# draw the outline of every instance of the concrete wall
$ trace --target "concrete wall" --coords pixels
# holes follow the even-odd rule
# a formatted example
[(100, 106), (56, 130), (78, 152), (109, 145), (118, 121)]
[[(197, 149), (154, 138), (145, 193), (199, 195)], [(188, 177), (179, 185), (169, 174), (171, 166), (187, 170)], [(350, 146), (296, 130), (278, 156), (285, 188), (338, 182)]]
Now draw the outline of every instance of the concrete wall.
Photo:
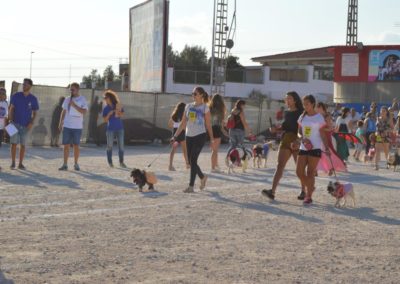
[[(314, 80), (313, 77), (313, 66), (305, 66), (308, 72), (308, 82), (294, 82), (272, 81), (269, 80), (270, 76), (270, 69), (267, 65), (263, 70), (264, 76), (264, 84), (235, 83), (227, 82), (225, 86), (226, 90), (226, 96), (233, 97), (247, 97), (254, 90), (260, 91), (261, 93), (269, 95), (273, 99), (279, 100), (284, 98), (284, 95), (289, 91), (293, 90), (297, 92), (302, 96), (313, 94), (321, 101), (328, 102), (332, 102), (333, 96), (334, 85), (332, 81)], [(175, 83), (173, 80), (173, 68), (168, 68), (167, 72), (166, 89), (167, 93), (174, 93), (189, 94), (193, 91), (194, 84), (187, 84)], [(209, 85), (201, 85), (207, 92), (211, 89)]]

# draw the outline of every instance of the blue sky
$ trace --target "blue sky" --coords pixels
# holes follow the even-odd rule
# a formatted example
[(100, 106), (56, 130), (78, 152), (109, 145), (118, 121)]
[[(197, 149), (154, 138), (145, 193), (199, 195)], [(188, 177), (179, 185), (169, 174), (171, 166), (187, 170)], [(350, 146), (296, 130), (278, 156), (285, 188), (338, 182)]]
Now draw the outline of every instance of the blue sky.
[[(143, 1), (72, 0), (66, 1), (35, 0), (14, 0), (2, 2), (2, 10), (0, 30), (0, 80), (6, 80), (8, 89), (12, 80), (21, 81), (23, 77), (29, 76), (30, 54), (33, 50), (32, 77), (35, 83), (65, 86), (71, 81), (78, 81), (94, 67), (102, 72), (107, 65), (113, 65), (116, 71), (120, 60), (127, 59), (129, 54), (129, 8)], [(265, 55), (338, 44), (345, 44), (347, 9), (347, 0), (237, 0), (237, 35), (232, 53), (239, 57), (242, 64), (252, 65), (250, 58)], [(203, 46), (211, 51), (211, 40), (213, 0), (170, 0), (170, 26), (169, 41), (175, 49), (181, 50), (185, 44)], [(359, 40), (366, 44), (400, 44), (400, 17), (396, 10), (399, 6), (399, 0), (360, 0), (359, 5)], [(229, 0), (229, 9), (232, 13), (234, 0)]]

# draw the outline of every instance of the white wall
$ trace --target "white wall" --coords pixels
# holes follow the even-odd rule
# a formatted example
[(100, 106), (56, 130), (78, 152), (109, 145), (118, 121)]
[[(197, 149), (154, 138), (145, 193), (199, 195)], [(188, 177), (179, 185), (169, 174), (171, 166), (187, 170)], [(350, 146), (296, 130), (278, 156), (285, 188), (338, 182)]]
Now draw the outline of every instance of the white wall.
[[(250, 94), (252, 90), (256, 90), (261, 91), (261, 93), (270, 95), (272, 99), (283, 99), (285, 95), (288, 91), (296, 91), (301, 97), (310, 94), (314, 94), (319, 101), (324, 101), (329, 102), (333, 100), (334, 85), (332, 81), (314, 80), (313, 77), (313, 66), (307, 66), (309, 82), (304, 83), (300, 82), (269, 81), (270, 69), (267, 65), (264, 69), (264, 84), (255, 84), (237, 83), (227, 82), (225, 86), (226, 92), (226, 96), (233, 97), (246, 97)], [(193, 91), (194, 84), (180, 84), (173, 82), (173, 68), (168, 68), (167, 72), (166, 89), (167, 93), (176, 93), (189, 94)], [(210, 91), (210, 85), (201, 85), (206, 91)]]

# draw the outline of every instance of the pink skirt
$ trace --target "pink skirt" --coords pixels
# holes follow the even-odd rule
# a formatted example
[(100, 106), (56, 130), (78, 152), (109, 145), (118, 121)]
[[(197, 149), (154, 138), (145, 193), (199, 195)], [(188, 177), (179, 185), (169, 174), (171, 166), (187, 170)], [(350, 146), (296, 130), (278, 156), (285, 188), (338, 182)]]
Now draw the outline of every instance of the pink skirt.
[(319, 171), (323, 171), (327, 173), (328, 173), (333, 169), (338, 172), (347, 172), (347, 169), (345, 163), (341, 160), (333, 146), (332, 139), (332, 132), (326, 132), (327, 139), (328, 141), (328, 146), (331, 154), (330, 156), (330, 160), (329, 158), (323, 151), (321, 157), (321, 158), (317, 166), (317, 170)]

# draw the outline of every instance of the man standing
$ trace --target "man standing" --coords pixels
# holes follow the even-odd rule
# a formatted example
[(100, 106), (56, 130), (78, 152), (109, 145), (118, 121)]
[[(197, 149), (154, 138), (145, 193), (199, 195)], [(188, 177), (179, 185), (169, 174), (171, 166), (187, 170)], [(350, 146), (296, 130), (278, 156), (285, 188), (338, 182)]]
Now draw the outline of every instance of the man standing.
[(23, 165), (23, 161), (25, 153), (27, 135), (30, 129), (32, 128), (39, 106), (37, 98), (32, 94), (30, 92), (33, 84), (32, 80), (26, 78), (23, 82), (23, 92), (17, 92), (11, 97), (9, 113), (9, 122), (13, 124), (17, 128), (18, 132), (10, 137), (11, 151), (11, 156), (12, 162), (10, 168), (15, 170), (16, 153), (18, 144), (20, 145), (19, 160), (18, 169), (25, 170), (25, 166)]
[(63, 171), (68, 170), (68, 161), (70, 146), (72, 143), (74, 151), (74, 169), (79, 172), (80, 168), (78, 163), (79, 155), (79, 149), (80, 141), (82, 133), (83, 125), (83, 115), (87, 112), (88, 108), (87, 102), (85, 97), (79, 95), (79, 83), (72, 83), (70, 87), (70, 92), (71, 96), (65, 99), (62, 107), (63, 109), (61, 115), (59, 126), (60, 132), (61, 130), (63, 134), (62, 143), (64, 146), (64, 164), (58, 169)]
[(0, 146), (1, 148), (4, 137), (4, 129), (7, 123), (8, 113), (8, 108), (9, 108), (6, 98), (7, 100), (6, 89), (4, 88), (0, 88)]

